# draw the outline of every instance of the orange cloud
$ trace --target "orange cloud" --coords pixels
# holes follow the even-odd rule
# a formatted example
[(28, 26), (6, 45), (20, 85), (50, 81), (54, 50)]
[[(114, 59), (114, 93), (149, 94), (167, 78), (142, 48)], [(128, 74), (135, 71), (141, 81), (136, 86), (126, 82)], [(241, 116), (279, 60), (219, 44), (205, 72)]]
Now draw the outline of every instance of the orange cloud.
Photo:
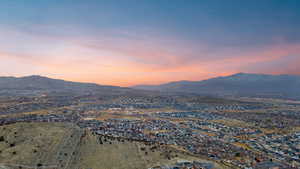
[[(40, 35), (39, 37), (33, 37), (29, 38), (31, 45), (27, 45), (19, 51), (11, 51), (7, 48), (0, 47), (0, 59), (5, 63), (13, 64), (11, 70), (6, 68), (3, 75), (9, 74), (20, 75), (38, 74), (62, 79), (86, 82), (95, 82), (101, 84), (105, 84), (125, 86), (140, 84), (155, 84), (181, 80), (201, 80), (217, 76), (222, 76), (240, 72), (245, 70), (256, 71), (248, 68), (263, 63), (281, 59), (290, 55), (300, 55), (300, 44), (275, 43), (265, 47), (254, 49), (246, 49), (242, 50), (237, 47), (233, 48), (220, 48), (203, 44), (193, 44), (193, 42), (183, 41), (166, 41), (159, 37), (146, 37), (142, 39), (132, 38), (114, 38), (105, 36), (96, 38), (86, 37), (63, 38), (59, 39), (59, 44), (56, 44), (58, 37), (44, 36)], [(279, 72), (287, 72), (300, 73), (295, 69), (285, 69)], [(34, 48), (42, 43), (43, 50)], [(292, 66), (299, 65), (299, 63), (293, 63)]]

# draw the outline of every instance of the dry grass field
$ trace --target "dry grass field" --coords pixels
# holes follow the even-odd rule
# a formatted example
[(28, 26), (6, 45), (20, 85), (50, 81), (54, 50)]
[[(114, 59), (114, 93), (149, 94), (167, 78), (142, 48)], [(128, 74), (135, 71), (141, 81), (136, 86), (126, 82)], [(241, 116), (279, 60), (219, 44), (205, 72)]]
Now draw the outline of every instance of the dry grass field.
[(52, 123), (15, 123), (17, 124), (6, 125), (0, 127), (0, 166), (6, 166), (6, 168), (16, 168), (20, 167), (25, 168), (44, 167), (55, 168), (55, 166), (58, 166), (60, 160), (66, 161), (63, 156), (62, 151), (68, 152), (69, 150), (65, 151), (63, 146), (66, 141), (73, 142), (76, 140), (74, 139), (69, 139), (72, 134), (80, 130), (75, 128), (70, 124)]

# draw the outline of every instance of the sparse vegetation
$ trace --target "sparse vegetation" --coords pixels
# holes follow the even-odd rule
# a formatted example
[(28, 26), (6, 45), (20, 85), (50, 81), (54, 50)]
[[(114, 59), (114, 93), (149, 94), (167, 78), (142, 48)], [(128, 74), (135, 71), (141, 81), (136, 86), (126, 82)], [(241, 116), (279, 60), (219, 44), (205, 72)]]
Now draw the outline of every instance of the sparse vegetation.
[[(193, 159), (202, 160), (197, 158), (168, 150), (166, 147), (161, 149), (157, 146), (133, 141), (125, 141), (125, 139), (105, 137), (101, 139), (99, 136), (88, 133), (79, 143), (75, 150), (73, 146), (60, 149), (66, 137), (65, 134), (69, 132), (69, 138), (72, 138), (71, 145), (81, 138), (70, 133), (72, 129), (67, 125), (56, 123), (19, 123), (17, 124), (7, 125), (6, 128), (23, 132), (17, 132), (18, 138), (12, 137), (10, 132), (4, 132), (1, 130), (0, 134), (8, 137), (8, 141), (11, 142), (9, 146), (0, 146), (0, 163), (13, 164), (41, 167), (56, 164), (63, 168), (67, 167), (69, 169), (77, 168), (118, 169), (130, 169), (135, 168), (142, 169), (146, 169), (160, 163), (165, 164), (170, 164), (175, 162), (179, 159)], [(16, 144), (15, 143), (21, 140), (31, 140)], [(106, 140), (101, 144), (98, 140)], [(42, 136), (35, 133), (43, 133)], [(35, 164), (36, 160), (41, 161)], [(69, 160), (69, 165), (65, 162)], [(0, 129), (4, 127), (2, 125)]]

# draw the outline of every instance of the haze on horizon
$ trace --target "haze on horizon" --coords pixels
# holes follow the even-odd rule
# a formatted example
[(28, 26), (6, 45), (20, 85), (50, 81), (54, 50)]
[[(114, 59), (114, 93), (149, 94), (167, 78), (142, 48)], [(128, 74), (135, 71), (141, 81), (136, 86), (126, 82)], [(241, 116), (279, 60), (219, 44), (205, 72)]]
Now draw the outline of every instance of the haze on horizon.
[(57, 78), (76, 81), (125, 86), (140, 84), (156, 84), (181, 80), (201, 80), (217, 76), (227, 75), (240, 72), (276, 74), (300, 74), (300, 0), (250, 0), (246, 1), (234, 0), (223, 1), (219, 0), (122, 0), (91, 0), (87, 1), (75, 0), (20, 0), (16, 1), (2, 0), (0, 6), (0, 76), (23, 76), (35, 74)]

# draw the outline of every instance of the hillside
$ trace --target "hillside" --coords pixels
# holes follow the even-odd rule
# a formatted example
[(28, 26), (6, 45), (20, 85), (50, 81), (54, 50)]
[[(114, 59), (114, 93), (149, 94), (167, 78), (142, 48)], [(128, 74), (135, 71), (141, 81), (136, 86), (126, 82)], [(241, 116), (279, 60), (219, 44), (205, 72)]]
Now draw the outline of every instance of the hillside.
[(283, 98), (300, 99), (300, 76), (292, 75), (277, 75), (255, 74), (240, 73), (229, 76), (219, 77), (201, 81), (185, 81), (173, 82), (165, 84), (153, 86), (149, 85), (144, 85), (136, 86), (132, 87), (136, 89), (151, 90), (157, 90), (167, 92), (181, 92), (201, 94), (207, 95), (230, 96), (245, 96), (260, 97)]
[(25, 77), (19, 77), (21, 78), (13, 77), (0, 77), (0, 94), (5, 95), (32, 95), (44, 93), (50, 94), (59, 93), (81, 94), (94, 93), (99, 93), (103, 94), (108, 93), (114, 94), (115, 93), (125, 92), (131, 89), (124, 88), (113, 86), (107, 86), (90, 83), (85, 83), (73, 82), (56, 79), (52, 79), (47, 77), (37, 76), (27, 76)]
[(130, 141), (121, 139), (105, 138), (101, 138), (101, 136), (94, 135), (90, 132), (68, 123), (18, 123), (2, 126), (0, 126), (0, 169), (27, 168), (45, 168), (68, 169), (80, 168), (115, 169), (145, 169), (159, 165), (172, 164), (181, 161), (191, 161), (195, 160), (214, 164), (218, 169), (226, 168), (214, 162), (192, 156), (182, 152), (177, 152), (170, 147), (163, 147), (153, 150), (151, 145), (147, 145), (141, 142)]

